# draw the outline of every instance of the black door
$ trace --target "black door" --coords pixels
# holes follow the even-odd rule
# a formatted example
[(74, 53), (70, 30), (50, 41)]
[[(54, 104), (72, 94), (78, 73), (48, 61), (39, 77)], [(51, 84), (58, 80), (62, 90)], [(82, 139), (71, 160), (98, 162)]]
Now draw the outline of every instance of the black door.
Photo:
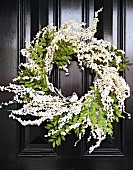
[[(15, 78), (17, 74), (17, 67), (20, 62), (25, 60), (19, 54), (20, 48), (24, 48), (24, 41), (30, 41), (38, 30), (52, 22), (59, 27), (65, 20), (74, 19), (80, 23), (84, 20), (89, 26), (92, 22), (95, 11), (104, 6), (104, 11), (100, 14), (100, 22), (98, 26), (98, 30), (96, 37), (104, 39), (111, 42), (120, 48), (124, 49), (131, 63), (133, 63), (133, 50), (132, 46), (133, 42), (133, 0), (52, 0), (1, 0), (0, 3), (0, 85), (6, 85), (12, 81), (12, 78)], [(43, 124), (39, 127), (33, 126), (22, 127), (19, 123), (8, 118), (10, 108), (5, 108), (0, 110), (0, 170), (132, 170), (133, 154), (133, 119), (121, 121), (120, 124), (114, 124), (114, 138), (109, 137), (102, 143), (101, 147), (97, 149), (91, 154), (88, 153), (88, 145), (84, 139), (74, 148), (74, 143), (77, 138), (73, 135), (69, 136), (60, 148), (53, 149), (44, 136), (46, 132)], [(71, 95), (73, 91), (76, 91), (79, 96), (82, 96), (91, 83), (92, 78), (88, 71), (81, 72), (76, 61), (72, 61), (70, 68), (70, 74), (67, 78), (64, 73), (57, 70), (54, 71), (53, 80), (57, 87), (61, 88), (64, 94)], [(132, 90), (133, 86), (133, 66), (124, 75)], [(133, 104), (133, 98), (132, 96), (127, 100), (126, 105), (127, 111), (132, 114)], [(11, 98), (13, 94), (4, 93), (0, 93), (0, 101), (5, 101)]]

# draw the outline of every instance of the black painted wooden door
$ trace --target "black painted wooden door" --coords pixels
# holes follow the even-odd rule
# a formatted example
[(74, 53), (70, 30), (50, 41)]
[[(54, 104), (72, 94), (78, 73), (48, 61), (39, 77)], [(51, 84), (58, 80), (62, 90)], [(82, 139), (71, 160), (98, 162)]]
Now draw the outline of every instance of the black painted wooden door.
[[(132, 48), (133, 40), (133, 0), (61, 0), (0, 0), (0, 85), (6, 85), (12, 81), (12, 78), (15, 78), (17, 74), (17, 67), (20, 62), (24, 61), (19, 52), (21, 48), (24, 48), (24, 42), (32, 39), (37, 31), (48, 24), (52, 22), (59, 27), (65, 20), (73, 19), (80, 23), (84, 20), (89, 26), (92, 22), (95, 11), (104, 6), (104, 11), (100, 14), (100, 22), (98, 26), (98, 30), (96, 37), (105, 39), (105, 40), (113, 42), (116, 46), (125, 50), (129, 59), (133, 64), (133, 46)], [(34, 126), (22, 127), (19, 123), (8, 118), (10, 108), (0, 109), (0, 170), (133, 170), (133, 119), (121, 121), (120, 125), (114, 124), (114, 139), (109, 137), (102, 143), (101, 147), (97, 149), (91, 154), (88, 153), (88, 145), (84, 139), (74, 148), (74, 144), (77, 138), (73, 135), (69, 136), (60, 148), (53, 149), (44, 136), (46, 132), (43, 124), (39, 127)], [(56, 69), (54, 70), (53, 79), (54, 84), (63, 91), (64, 95), (71, 95), (74, 90), (81, 97), (87, 90), (92, 82), (92, 77), (87, 69), (83, 73), (78, 67), (77, 62), (73, 60), (69, 69), (71, 74), (67, 77), (65, 76), (64, 72), (60, 72)], [(132, 92), (133, 84), (133, 66), (130, 70), (124, 74), (128, 83), (130, 84)], [(127, 111), (133, 114), (133, 95), (127, 100), (126, 105)], [(13, 94), (4, 93), (0, 93), (0, 101), (6, 100), (11, 98)], [(18, 106), (12, 106), (13, 108)]]

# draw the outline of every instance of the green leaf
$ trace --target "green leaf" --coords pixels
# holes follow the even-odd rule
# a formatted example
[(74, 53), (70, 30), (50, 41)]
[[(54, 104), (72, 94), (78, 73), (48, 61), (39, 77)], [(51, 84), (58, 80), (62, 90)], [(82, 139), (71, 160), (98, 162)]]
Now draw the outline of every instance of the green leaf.
[(40, 85), (34, 85), (33, 88), (35, 89), (40, 87)]
[(53, 127), (51, 124), (47, 124), (45, 127), (45, 128), (48, 127), (50, 128)]
[(59, 146), (59, 143), (57, 139), (56, 141), (56, 145)]
[(46, 42), (46, 39), (44, 38), (40, 38), (38, 39), (42, 41), (40, 42)]
[(55, 140), (52, 144), (53, 148), (55, 148), (55, 143), (56, 145)]
[(65, 137), (63, 135), (61, 136), (62, 140), (66, 141), (65, 140)]
[(78, 133), (79, 132), (79, 128), (77, 128), (73, 131), (76, 133)]
[(20, 71), (18, 71), (19, 76), (22, 77), (23, 75), (24, 74)]
[(112, 129), (113, 127), (111, 123), (112, 122), (108, 122), (108, 126)]
[(115, 117), (117, 123), (118, 121), (119, 123), (119, 118), (117, 117)]
[(82, 103), (83, 107), (84, 105), (88, 105), (92, 102), (88, 101), (86, 101)]
[(111, 128), (108, 128), (107, 130), (108, 134), (112, 136), (113, 132)]
[(78, 116), (76, 114), (73, 118), (73, 122), (76, 123), (77, 121)]
[(91, 106), (92, 108), (96, 108), (97, 106), (97, 102), (93, 102)]
[(58, 140), (58, 144), (61, 145), (61, 137), (59, 135)]
[(42, 42), (41, 45), (46, 46), (48, 45), (44, 42)]
[(94, 100), (94, 97), (92, 96), (88, 96), (86, 97), (92, 100)]
[(56, 139), (49, 139), (48, 142), (52, 142)]
[(55, 120), (53, 125), (56, 126), (58, 121), (56, 120)]

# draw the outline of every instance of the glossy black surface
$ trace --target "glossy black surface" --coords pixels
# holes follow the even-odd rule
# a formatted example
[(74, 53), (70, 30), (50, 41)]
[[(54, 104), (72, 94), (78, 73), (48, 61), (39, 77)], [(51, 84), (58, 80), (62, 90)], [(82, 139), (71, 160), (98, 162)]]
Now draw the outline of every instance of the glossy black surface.
[[(17, 67), (20, 62), (25, 62), (25, 59), (21, 56), (19, 52), (21, 48), (24, 48), (24, 42), (32, 40), (32, 39), (38, 30), (52, 22), (59, 27), (65, 20), (74, 19), (80, 23), (83, 21), (87, 22), (87, 25), (91, 25), (94, 14), (94, 10), (98, 10), (99, 8), (104, 7), (103, 12), (99, 15), (100, 22), (98, 25), (98, 31), (95, 37), (100, 38), (113, 42), (119, 48), (125, 49), (127, 55), (131, 63), (133, 63), (133, 50), (132, 46), (133, 42), (133, 24), (132, 20), (133, 16), (133, 0), (60, 0), (1, 0), (0, 3), (0, 78), (0, 85), (7, 85), (17, 74)], [(114, 139), (107, 137), (107, 140), (102, 143), (101, 148), (96, 149), (92, 154), (87, 153), (89, 144), (87, 144), (85, 138), (75, 147), (73, 146), (76, 138), (73, 134), (67, 138), (66, 142), (63, 143), (62, 146), (54, 150), (43, 135), (46, 133), (43, 123), (40, 127), (23, 127), (16, 122), (8, 118), (9, 111), (6, 111), (12, 108), (8, 107), (0, 110), (0, 170), (132, 170), (133, 152), (133, 118), (130, 120), (125, 120), (120, 123), (120, 125), (114, 124)], [(55, 86), (62, 89), (63, 94), (67, 96), (71, 95), (74, 90), (80, 97), (84, 94), (92, 83), (93, 79), (93, 75), (90, 74), (89, 70), (81, 71), (78, 66), (76, 61), (74, 59), (69, 68), (70, 74), (67, 78), (64, 73), (56, 68), (54, 69), (52, 77)], [(132, 92), (133, 86), (133, 65), (124, 75), (127, 81), (130, 85)], [(126, 102), (127, 111), (132, 114), (133, 110), (133, 95)], [(12, 97), (12, 94), (0, 93), (0, 101), (6, 100)]]

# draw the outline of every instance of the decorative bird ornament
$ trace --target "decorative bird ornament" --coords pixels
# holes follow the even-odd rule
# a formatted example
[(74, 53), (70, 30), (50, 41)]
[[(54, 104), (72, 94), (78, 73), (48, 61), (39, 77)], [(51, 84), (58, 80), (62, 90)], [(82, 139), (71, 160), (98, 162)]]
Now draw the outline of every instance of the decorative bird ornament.
[(74, 91), (73, 94), (69, 99), (70, 102), (73, 103), (77, 101), (78, 100), (78, 96)]

